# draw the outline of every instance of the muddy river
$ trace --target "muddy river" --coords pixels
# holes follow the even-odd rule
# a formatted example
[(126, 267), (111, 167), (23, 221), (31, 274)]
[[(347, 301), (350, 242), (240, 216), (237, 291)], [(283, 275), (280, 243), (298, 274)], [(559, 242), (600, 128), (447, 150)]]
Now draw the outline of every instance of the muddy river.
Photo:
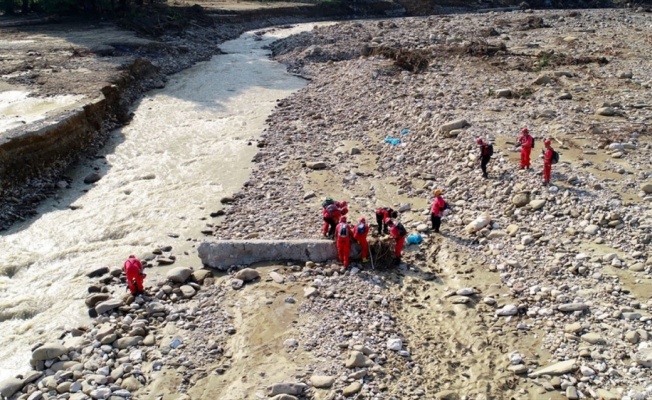
[[(305, 85), (305, 81), (285, 72), (285, 67), (270, 60), (264, 46), (283, 36), (311, 29), (316, 24), (306, 24), (287, 29), (268, 30), (261, 38), (250, 32), (221, 46), (226, 53), (171, 77), (166, 88), (148, 94), (134, 108), (135, 117), (129, 125), (112, 133), (110, 140), (100, 154), (68, 172), (72, 185), (41, 205), (37, 216), (0, 235), (0, 368), (0, 381), (29, 367), (30, 349), (37, 343), (54, 339), (64, 329), (84, 324), (88, 317), (84, 301), (88, 284), (87, 271), (104, 266), (119, 267), (129, 254), (146, 255), (156, 246), (171, 245), (177, 258), (176, 266), (200, 266), (194, 247), (203, 236), (200, 232), (211, 219), (209, 214), (221, 208), (220, 198), (238, 190), (247, 178), (251, 167), (250, 160), (257, 150), (254, 141), (260, 135), (277, 99), (284, 98)], [(103, 178), (92, 186), (83, 184), (84, 177), (95, 171)], [(157, 279), (157, 274), (149, 269), (149, 279)]]

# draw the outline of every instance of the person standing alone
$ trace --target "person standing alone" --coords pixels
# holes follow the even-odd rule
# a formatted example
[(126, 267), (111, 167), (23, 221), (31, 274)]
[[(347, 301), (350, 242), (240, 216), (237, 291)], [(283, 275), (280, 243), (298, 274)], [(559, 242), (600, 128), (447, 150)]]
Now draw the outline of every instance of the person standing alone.
[(432, 229), (437, 233), (439, 232), (441, 223), (441, 218), (443, 215), (444, 210), (448, 208), (446, 201), (442, 198), (442, 192), (440, 189), (436, 189), (433, 193), (435, 197), (434, 197), (431, 208), (431, 217)]
[(480, 158), (481, 162), (480, 164), (484, 179), (488, 179), (487, 166), (493, 154), (493, 145), (489, 143), (484, 141), (482, 138), (478, 138), (476, 141), (480, 148)]
[(131, 294), (135, 296), (139, 294), (143, 293), (143, 280), (146, 276), (143, 272), (143, 267), (141, 262), (134, 255), (130, 255), (123, 265), (123, 270), (126, 274), (128, 289), (130, 290)]

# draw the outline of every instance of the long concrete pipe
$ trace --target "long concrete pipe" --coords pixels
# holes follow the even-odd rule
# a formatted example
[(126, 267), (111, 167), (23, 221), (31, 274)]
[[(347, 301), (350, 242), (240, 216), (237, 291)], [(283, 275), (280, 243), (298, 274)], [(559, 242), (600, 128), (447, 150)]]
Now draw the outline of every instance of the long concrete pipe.
[[(335, 243), (329, 240), (316, 240), (228, 240), (212, 242), (203, 242), (197, 250), (204, 265), (221, 270), (225, 270), (234, 265), (248, 265), (259, 262), (268, 261), (291, 261), (304, 262), (308, 261), (321, 262), (338, 259)], [(352, 242), (351, 253), (352, 258), (359, 256), (360, 246)]]

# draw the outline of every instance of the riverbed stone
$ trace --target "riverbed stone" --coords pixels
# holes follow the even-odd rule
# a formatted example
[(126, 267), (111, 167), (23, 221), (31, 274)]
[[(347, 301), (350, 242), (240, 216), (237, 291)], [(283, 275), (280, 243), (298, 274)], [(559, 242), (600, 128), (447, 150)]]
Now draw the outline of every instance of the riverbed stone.
[(374, 362), (361, 352), (359, 351), (352, 351), (349, 356), (345, 363), (346, 368), (369, 367), (373, 366)]
[(576, 362), (573, 358), (569, 360), (563, 361), (555, 363), (537, 370), (528, 375), (530, 378), (534, 378), (545, 375), (562, 375), (576, 370), (577, 368)]
[(126, 336), (128, 337), (123, 337), (118, 339), (113, 343), (113, 347), (120, 349), (126, 349), (130, 347), (135, 346), (144, 339), (143, 338), (142, 336)]
[(99, 316), (105, 313), (115, 309), (125, 304), (124, 303), (121, 299), (112, 298), (110, 299), (99, 303), (95, 306), (95, 310)]
[(358, 381), (354, 381), (343, 389), (343, 394), (346, 398), (347, 397), (351, 396), (359, 392), (362, 388), (362, 384)]
[(316, 388), (320, 388), (322, 389), (331, 387), (335, 381), (335, 377), (322, 375), (313, 375), (310, 379), (311, 384)]
[(586, 342), (592, 344), (597, 344), (599, 345), (606, 344), (606, 340), (599, 334), (594, 332), (590, 332), (581, 336), (581, 339)]
[(176, 283), (185, 283), (190, 277), (192, 273), (192, 269), (185, 267), (176, 267), (167, 272), (166, 277), (169, 281)]
[(42, 361), (55, 358), (67, 353), (68, 352), (67, 348), (63, 345), (58, 343), (46, 343), (33, 351), (32, 356), (32, 360), (37, 361)]
[(17, 392), (22, 388), (24, 383), (22, 379), (14, 378), (8, 378), (0, 382), (0, 398), (10, 397)]
[(268, 387), (268, 396), (272, 397), (281, 394), (300, 395), (304, 392), (307, 387), (304, 383), (277, 383)]
[(244, 269), (237, 271), (234, 276), (235, 279), (239, 279), (243, 281), (244, 282), (248, 282), (259, 278), (260, 277), (260, 273), (256, 270), (252, 268), (244, 268)]

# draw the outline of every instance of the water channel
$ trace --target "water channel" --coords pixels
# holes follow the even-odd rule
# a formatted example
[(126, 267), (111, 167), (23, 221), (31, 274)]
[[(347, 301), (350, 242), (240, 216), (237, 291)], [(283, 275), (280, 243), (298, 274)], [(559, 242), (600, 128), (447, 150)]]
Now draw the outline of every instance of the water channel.
[[(86, 323), (88, 318), (84, 301), (88, 284), (87, 272), (103, 266), (120, 267), (128, 254), (147, 255), (156, 246), (171, 245), (177, 258), (175, 265), (200, 267), (194, 247), (211, 212), (220, 209), (219, 199), (238, 190), (248, 177), (256, 146), (249, 143), (260, 135), (277, 100), (288, 96), (305, 85), (305, 81), (286, 72), (284, 66), (270, 60), (264, 46), (281, 37), (311, 29), (316, 24), (303, 24), (287, 29), (269, 29), (262, 37), (249, 32), (220, 46), (225, 53), (171, 77), (166, 88), (150, 93), (134, 106), (135, 117), (129, 125), (112, 133), (109, 143), (96, 156), (67, 173), (73, 184), (42, 204), (36, 217), (15, 226), (0, 236), (0, 356), (0, 381), (29, 368), (30, 349), (37, 343), (54, 340), (65, 329)], [(96, 169), (103, 178), (92, 186), (83, 184), (83, 178)], [(149, 270), (150, 277), (157, 275)]]

